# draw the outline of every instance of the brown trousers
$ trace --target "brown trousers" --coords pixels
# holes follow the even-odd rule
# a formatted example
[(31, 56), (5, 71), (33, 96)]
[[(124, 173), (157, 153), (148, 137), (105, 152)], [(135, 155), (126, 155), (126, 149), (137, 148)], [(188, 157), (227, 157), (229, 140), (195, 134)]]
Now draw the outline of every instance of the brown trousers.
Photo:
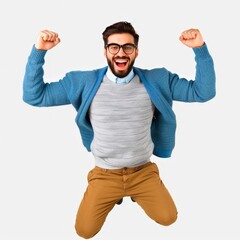
[(105, 169), (98, 167), (93, 168), (88, 174), (88, 186), (77, 213), (75, 228), (78, 235), (86, 239), (91, 238), (98, 233), (103, 225), (108, 214), (113, 208), (118, 201), (124, 197), (129, 196), (138, 204), (139, 204), (149, 217), (158, 223), (166, 226), (171, 224), (177, 220), (177, 210), (173, 200), (160, 178), (158, 168), (156, 164), (149, 161), (148, 163), (139, 167), (131, 168), (126, 168), (114, 170)]

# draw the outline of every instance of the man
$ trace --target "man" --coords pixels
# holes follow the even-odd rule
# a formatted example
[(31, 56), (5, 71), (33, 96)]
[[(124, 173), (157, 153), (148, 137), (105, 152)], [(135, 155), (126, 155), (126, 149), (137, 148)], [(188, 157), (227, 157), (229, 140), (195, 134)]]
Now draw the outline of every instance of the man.
[(104, 53), (109, 66), (91, 71), (75, 71), (67, 73), (63, 79), (57, 82), (43, 83), (43, 71), (44, 57), (47, 51), (56, 46), (61, 41), (57, 33), (47, 30), (41, 31), (29, 57), (24, 78), (23, 93), (24, 101), (34, 106), (54, 106), (68, 104), (72, 104), (77, 111), (76, 122), (79, 128), (83, 143), (87, 150), (92, 152), (95, 158), (95, 167), (88, 173), (88, 186), (81, 203), (77, 214), (75, 227), (79, 236), (87, 239), (92, 237), (99, 232), (108, 214), (115, 205), (120, 203), (123, 197), (129, 196), (135, 202), (140, 205), (149, 217), (158, 223), (166, 226), (172, 224), (177, 218), (177, 210), (173, 200), (160, 178), (157, 165), (150, 161), (152, 154), (165, 158), (170, 157), (175, 143), (176, 120), (172, 107), (173, 100), (188, 102), (206, 102), (215, 96), (215, 75), (213, 61), (199, 30), (191, 29), (184, 31), (179, 38), (182, 43), (194, 50), (196, 63), (196, 77), (194, 81), (181, 78), (165, 69), (161, 68), (150, 70), (144, 70), (133, 66), (138, 54), (138, 44), (139, 36), (129, 22), (118, 22), (106, 28), (103, 33), (104, 47)]

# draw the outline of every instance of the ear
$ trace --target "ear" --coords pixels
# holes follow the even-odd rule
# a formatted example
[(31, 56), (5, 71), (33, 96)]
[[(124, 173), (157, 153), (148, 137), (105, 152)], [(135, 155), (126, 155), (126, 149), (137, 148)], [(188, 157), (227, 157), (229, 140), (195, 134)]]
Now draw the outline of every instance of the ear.
[(135, 51), (135, 58), (139, 57), (138, 56), (139, 51), (138, 47)]
[(106, 58), (107, 55), (107, 51), (105, 47), (104, 49), (104, 55)]

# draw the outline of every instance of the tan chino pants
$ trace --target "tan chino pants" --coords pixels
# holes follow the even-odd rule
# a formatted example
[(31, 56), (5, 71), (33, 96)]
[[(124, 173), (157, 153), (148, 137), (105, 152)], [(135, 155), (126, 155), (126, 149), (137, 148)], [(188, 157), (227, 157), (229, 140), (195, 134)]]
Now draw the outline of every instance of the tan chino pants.
[(139, 204), (148, 216), (159, 224), (167, 226), (176, 221), (177, 217), (177, 210), (173, 200), (160, 178), (158, 168), (156, 164), (149, 161), (148, 163), (139, 167), (131, 168), (126, 168), (114, 170), (105, 169), (97, 167), (93, 168), (88, 174), (88, 186), (77, 213), (75, 227), (78, 235), (86, 239), (91, 238), (99, 232), (108, 214), (113, 208), (118, 201), (124, 197), (129, 196), (138, 204)]

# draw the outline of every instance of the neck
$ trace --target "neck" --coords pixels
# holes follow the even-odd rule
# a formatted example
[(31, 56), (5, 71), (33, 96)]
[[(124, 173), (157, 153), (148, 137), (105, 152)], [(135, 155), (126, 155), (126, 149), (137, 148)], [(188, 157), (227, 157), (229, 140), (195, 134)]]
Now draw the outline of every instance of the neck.
[(116, 83), (128, 83), (132, 80), (134, 76), (134, 73), (133, 68), (128, 75), (122, 78), (120, 78), (114, 75), (110, 69), (109, 67), (106, 73), (106, 76), (112, 81)]

